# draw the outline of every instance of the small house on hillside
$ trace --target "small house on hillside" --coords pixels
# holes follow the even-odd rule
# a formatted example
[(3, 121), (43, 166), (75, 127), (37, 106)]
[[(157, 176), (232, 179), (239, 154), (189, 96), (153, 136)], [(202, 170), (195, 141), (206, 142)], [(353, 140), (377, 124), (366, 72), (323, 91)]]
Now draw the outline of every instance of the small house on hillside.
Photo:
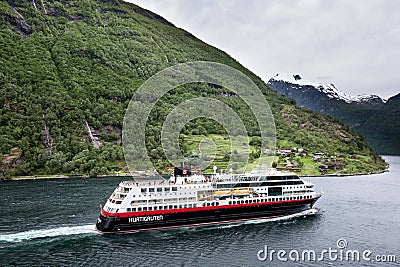
[(278, 148), (278, 154), (281, 155), (286, 155), (291, 153), (292, 151), (292, 149), (290, 148)]

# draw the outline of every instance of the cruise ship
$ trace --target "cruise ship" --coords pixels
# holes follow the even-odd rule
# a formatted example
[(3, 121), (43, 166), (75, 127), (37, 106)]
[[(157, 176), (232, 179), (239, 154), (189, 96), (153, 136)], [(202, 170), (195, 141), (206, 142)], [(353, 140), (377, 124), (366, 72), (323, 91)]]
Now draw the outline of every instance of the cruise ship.
[(122, 181), (114, 191), (101, 209), (101, 213), (96, 224), (96, 230), (102, 233), (118, 233), (168, 229), (183, 227), (194, 227), (225, 223), (234, 223), (249, 220), (273, 218), (295, 214), (312, 208), (316, 201), (321, 197), (322, 193), (315, 190), (314, 184), (300, 179), (295, 173), (283, 172), (272, 170), (258, 171), (247, 174), (215, 174), (210, 176), (202, 175), (191, 175), (186, 169), (174, 175), (168, 180), (156, 181)]

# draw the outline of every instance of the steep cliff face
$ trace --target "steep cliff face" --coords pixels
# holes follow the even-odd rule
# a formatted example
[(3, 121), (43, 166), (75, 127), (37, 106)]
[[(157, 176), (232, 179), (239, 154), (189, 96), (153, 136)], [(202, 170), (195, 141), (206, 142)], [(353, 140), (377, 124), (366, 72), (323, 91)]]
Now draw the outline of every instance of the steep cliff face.
[[(288, 117), (294, 109), (287, 109), (283, 117), (282, 109), (295, 103), (291, 99), (281, 96), (271, 89), (258, 77), (224, 52), (206, 44), (189, 33), (176, 27), (158, 15), (134, 5), (117, 0), (99, 1), (90, 0), (74, 1), (10, 1), (0, 1), (0, 154), (2, 175), (45, 174), (98, 174), (126, 170), (121, 143), (121, 131), (124, 114), (133, 93), (145, 80), (164, 68), (180, 63), (199, 60), (219, 62), (234, 67), (250, 77), (259, 87), (269, 102), (273, 111), (278, 130), (278, 140), (285, 141), (295, 138), (296, 126), (291, 126)], [(168, 164), (159, 146), (161, 121), (176, 103), (185, 99), (198, 96), (206, 96), (220, 98), (240, 113), (251, 134), (257, 135), (255, 120), (245, 112), (246, 105), (230, 96), (225, 89), (210, 85), (193, 85), (173, 91), (149, 119), (153, 125), (148, 128), (148, 153), (160, 170)], [(303, 128), (304, 136), (301, 143), (321, 149), (364, 155), (373, 161), (379, 169), (384, 164), (365, 143), (360, 136), (336, 121), (327, 118), (326, 123), (343, 128), (348, 138), (342, 139), (323, 129), (316, 133)], [(218, 132), (218, 125), (198, 121), (187, 126), (184, 130), (191, 134), (195, 127), (199, 127), (202, 133)], [(296, 110), (296, 117), (310, 118), (309, 113), (301, 109)], [(315, 144), (314, 139), (323, 140), (324, 145)], [(14, 155), (18, 160), (10, 161), (10, 155)], [(309, 123), (320, 123), (309, 119)], [(335, 139), (335, 145), (328, 140)]]

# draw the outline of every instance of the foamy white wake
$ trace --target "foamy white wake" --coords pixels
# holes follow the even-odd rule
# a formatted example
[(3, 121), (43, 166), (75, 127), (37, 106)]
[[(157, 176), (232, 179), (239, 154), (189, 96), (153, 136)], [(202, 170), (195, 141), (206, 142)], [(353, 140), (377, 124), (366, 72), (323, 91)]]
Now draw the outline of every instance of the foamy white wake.
[(50, 229), (34, 230), (22, 232), (10, 234), (0, 235), (0, 241), (13, 242), (21, 242), (27, 240), (35, 239), (39, 238), (54, 237), (61, 236), (76, 235), (90, 233), (98, 233), (94, 230), (96, 226), (92, 225), (73, 226), (69, 227), (62, 227)]
[(306, 210), (302, 212), (290, 215), (280, 217), (264, 219), (247, 221), (246, 220), (245, 224), (259, 223), (270, 222), (279, 221), (292, 220), (292, 219), (306, 216), (310, 216), (315, 215), (318, 213), (319, 209), (315, 208), (311, 208), (313, 209)]
[(298, 213), (280, 217), (272, 218), (260, 219), (250, 220), (234, 224), (222, 225), (218, 226), (218, 228), (229, 228), (234, 227), (238, 225), (249, 224), (256, 224), (268, 222), (284, 221), (288, 221), (297, 218), (303, 217), (316, 215), (319, 211), (320, 210), (316, 208), (312, 208), (299, 213)]

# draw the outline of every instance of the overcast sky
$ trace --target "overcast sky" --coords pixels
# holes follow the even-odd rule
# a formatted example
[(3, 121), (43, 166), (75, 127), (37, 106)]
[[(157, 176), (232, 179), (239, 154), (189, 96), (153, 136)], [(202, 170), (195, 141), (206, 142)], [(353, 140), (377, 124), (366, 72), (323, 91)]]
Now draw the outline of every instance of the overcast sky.
[(363, 94), (377, 94), (386, 99), (400, 92), (400, 0), (394, 0), (285, 0), (197, 0), (193, 1), (183, 0), (128, 0), (162, 16), (177, 26), (190, 32), (202, 40), (225, 51), (259, 76), (266, 82), (277, 73), (301, 74), (304, 79), (325, 83), (333, 82), (339, 90), (352, 95)]

